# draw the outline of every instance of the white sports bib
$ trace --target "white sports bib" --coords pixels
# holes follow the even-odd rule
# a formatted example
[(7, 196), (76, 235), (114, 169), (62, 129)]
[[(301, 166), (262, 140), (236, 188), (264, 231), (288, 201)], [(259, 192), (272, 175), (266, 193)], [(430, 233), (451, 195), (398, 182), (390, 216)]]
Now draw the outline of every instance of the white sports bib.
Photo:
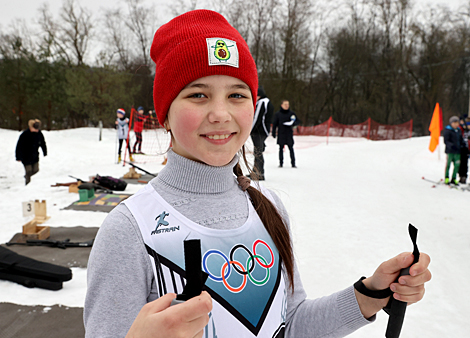
[(286, 317), (286, 289), (279, 254), (272, 240), (249, 201), (249, 218), (244, 225), (236, 229), (230, 230), (209, 229), (191, 221), (179, 213), (160, 196), (150, 184), (124, 202), (138, 223), (154, 269), (155, 279), (160, 296), (170, 292), (181, 293), (185, 284), (183, 240), (188, 239), (201, 239), (202, 263), (201, 269), (209, 275), (204, 287), (214, 300), (209, 323), (205, 328), (204, 337), (208, 338), (283, 337)]

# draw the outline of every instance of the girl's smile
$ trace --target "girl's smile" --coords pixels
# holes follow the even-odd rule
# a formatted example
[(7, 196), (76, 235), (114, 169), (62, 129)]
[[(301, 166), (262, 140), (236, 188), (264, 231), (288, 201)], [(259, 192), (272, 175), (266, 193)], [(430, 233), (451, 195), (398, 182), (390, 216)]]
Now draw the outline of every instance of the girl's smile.
[(216, 166), (223, 166), (230, 162), (249, 136), (251, 129), (254, 112), (254, 108), (250, 88), (242, 81), (233, 77), (222, 75), (215, 75), (198, 79), (187, 85), (179, 94), (171, 104), (164, 127), (171, 130), (173, 151), (180, 155), (193, 160)]

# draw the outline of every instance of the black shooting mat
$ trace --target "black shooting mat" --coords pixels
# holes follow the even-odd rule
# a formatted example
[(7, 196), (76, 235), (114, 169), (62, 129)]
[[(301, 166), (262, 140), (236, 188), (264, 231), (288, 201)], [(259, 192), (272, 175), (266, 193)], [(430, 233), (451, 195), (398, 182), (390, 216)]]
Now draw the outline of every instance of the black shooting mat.
[[(3, 244), (1, 245), (21, 255), (41, 261), (67, 267), (75, 267), (86, 268), (91, 248), (92, 247), (67, 247), (65, 250), (57, 247), (18, 245), (9, 245)], [(63, 241), (68, 239), (72, 242), (85, 242), (95, 238), (99, 227), (92, 227), (77, 226), (73, 227), (50, 227), (50, 237), (46, 240), (55, 241)], [(12, 243), (26, 243), (26, 237), (21, 233), (16, 233), (9, 242)]]
[(61, 338), (65, 337), (70, 338), (83, 338), (85, 335), (83, 320), (83, 308), (62, 306), (57, 305), (49, 306), (28, 306), (9, 303), (0, 303), (0, 338), (26, 337), (43, 338)]
[(132, 195), (130, 194), (126, 194), (114, 193), (112, 194), (102, 193), (95, 194), (95, 197), (89, 201), (83, 202), (77, 201), (68, 206), (63, 209), (66, 210), (92, 211), (105, 212), (109, 213), (115, 206), (116, 206), (122, 201), (126, 199)]

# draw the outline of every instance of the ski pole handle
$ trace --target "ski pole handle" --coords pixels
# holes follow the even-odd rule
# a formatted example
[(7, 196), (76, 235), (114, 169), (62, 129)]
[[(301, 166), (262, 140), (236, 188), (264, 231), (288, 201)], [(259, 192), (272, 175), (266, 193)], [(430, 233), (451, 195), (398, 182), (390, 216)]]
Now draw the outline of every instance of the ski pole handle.
[[(403, 324), (406, 311), (407, 303), (397, 300), (392, 296), (388, 305), (384, 310), (389, 314), (389, 318), (385, 336), (387, 338), (398, 338), (401, 332)], [(418, 262), (420, 253), (419, 252), (416, 241), (417, 241), (417, 235), (418, 229), (411, 224), (409, 224), (409, 234), (413, 243), (413, 250), (414, 260), (412, 265)], [(396, 281), (397, 282), (400, 277), (405, 275), (409, 275), (410, 267), (401, 270), (400, 274)]]

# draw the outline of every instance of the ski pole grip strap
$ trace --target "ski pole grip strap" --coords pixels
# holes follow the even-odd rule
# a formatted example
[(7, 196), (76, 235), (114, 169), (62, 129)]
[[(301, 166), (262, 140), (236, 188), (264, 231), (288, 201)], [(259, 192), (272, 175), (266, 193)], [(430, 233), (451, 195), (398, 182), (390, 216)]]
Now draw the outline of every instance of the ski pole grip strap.
[[(385, 312), (389, 314), (389, 318), (385, 336), (387, 338), (398, 338), (400, 334), (404, 320), (407, 304), (406, 302), (402, 302), (391, 297), (389, 302), (384, 309)], [(412, 265), (418, 262), (420, 254), (417, 245), (417, 236), (418, 230), (410, 223), (408, 228), (410, 237), (413, 243), (413, 251), (414, 259)], [(397, 283), (399, 278), (404, 275), (409, 275), (410, 266), (409, 268), (402, 269), (399, 276), (396, 281)]]
[(390, 288), (385, 289), (381, 290), (371, 290), (366, 287), (362, 281), (367, 278), (363, 276), (354, 284), (354, 288), (360, 293), (368, 297), (378, 299), (383, 299), (388, 297), (392, 295), (393, 293)]

